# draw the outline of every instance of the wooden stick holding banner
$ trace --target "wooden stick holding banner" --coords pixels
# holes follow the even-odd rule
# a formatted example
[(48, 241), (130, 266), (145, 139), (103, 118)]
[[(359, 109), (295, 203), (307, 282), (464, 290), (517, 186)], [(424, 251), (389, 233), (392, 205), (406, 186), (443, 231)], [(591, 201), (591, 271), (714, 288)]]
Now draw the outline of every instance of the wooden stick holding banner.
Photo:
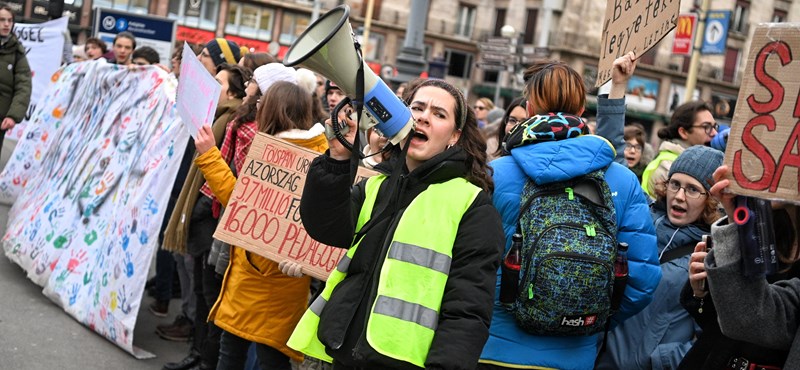
[(176, 102), (178, 113), (192, 137), (196, 138), (198, 130), (204, 125), (210, 125), (214, 120), (214, 116), (221, 90), (221, 86), (196, 57), (188, 44), (184, 43), (180, 73), (181, 78), (178, 87)]
[[(328, 246), (312, 239), (303, 228), (299, 211), (300, 200), (310, 164), (320, 154), (262, 133), (258, 133), (251, 146), (227, 206), (214, 235), (218, 239), (278, 262), (289, 259), (302, 265), (304, 273), (324, 281), (348, 249)], [(377, 172), (359, 167), (356, 182), (377, 174)]]
[(800, 51), (800, 23), (772, 23), (759, 25), (754, 34), (742, 82), (726, 150), (725, 163), (731, 169), (732, 177), (730, 188), (733, 193), (768, 199), (800, 202), (800, 120), (800, 71), (800, 60), (797, 56)]
[(596, 82), (596, 87), (600, 87), (611, 79), (614, 60), (632, 51), (636, 54), (637, 58), (653, 47), (678, 24), (680, 0), (608, 0), (602, 35), (600, 57)]

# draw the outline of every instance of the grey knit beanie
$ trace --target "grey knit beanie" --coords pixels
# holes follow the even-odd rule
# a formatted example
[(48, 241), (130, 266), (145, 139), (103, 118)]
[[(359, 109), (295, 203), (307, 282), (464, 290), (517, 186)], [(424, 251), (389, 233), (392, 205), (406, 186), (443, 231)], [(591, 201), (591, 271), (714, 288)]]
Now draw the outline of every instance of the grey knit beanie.
[(691, 176), (702, 184), (707, 192), (713, 184), (713, 174), (716, 169), (722, 165), (723, 161), (724, 155), (721, 151), (705, 146), (696, 145), (688, 148), (672, 163), (668, 176), (670, 179), (674, 173), (682, 173)]

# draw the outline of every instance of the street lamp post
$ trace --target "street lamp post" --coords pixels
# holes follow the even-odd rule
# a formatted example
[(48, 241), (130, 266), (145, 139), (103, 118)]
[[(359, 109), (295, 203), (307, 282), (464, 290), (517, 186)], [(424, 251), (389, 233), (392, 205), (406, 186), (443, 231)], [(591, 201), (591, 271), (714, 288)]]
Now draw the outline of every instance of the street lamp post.
[[(498, 79), (496, 84), (494, 100), (494, 104), (499, 105), (500, 100), (501, 88), (505, 85), (508, 78), (508, 67), (506, 70), (502, 71), (498, 74)], [(504, 25), (501, 29), (501, 36), (505, 38), (510, 39), (513, 44), (514, 39), (515, 41), (516, 31), (513, 26), (509, 25)], [(512, 55), (516, 55), (516, 50), (512, 51)], [(516, 48), (516, 45), (513, 45), (514, 49)], [(508, 64), (507, 60), (504, 64)]]

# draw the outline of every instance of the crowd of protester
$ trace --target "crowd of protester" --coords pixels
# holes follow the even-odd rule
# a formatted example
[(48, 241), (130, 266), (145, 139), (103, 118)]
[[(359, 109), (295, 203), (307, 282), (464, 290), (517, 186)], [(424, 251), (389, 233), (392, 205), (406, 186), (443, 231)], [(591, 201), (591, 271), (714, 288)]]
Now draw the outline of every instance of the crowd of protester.
[[(735, 197), (728, 191), (730, 170), (721, 164), (727, 138), (704, 101), (691, 101), (677, 107), (665, 127), (657, 132), (660, 143), (655, 151), (643, 125), (625, 122), (625, 89), (636, 68), (636, 55), (631, 53), (615, 60), (610, 94), (598, 96), (596, 123), (585, 120), (586, 93), (583, 78), (570, 65), (557, 61), (536, 62), (525, 69), (526, 90), (499, 109), (489, 97), (469, 98), (445, 80), (419, 79), (400, 84), (395, 93), (410, 109), (416, 125), (409, 136), (393, 147), (374, 128), (361, 133), (349, 107), (337, 119), (349, 126), (345, 141), (363, 135), (360, 164), (380, 174), (352, 185), (350, 175), (351, 153), (338, 139), (325, 137), (325, 125), (331, 125), (330, 111), (345, 98), (346, 92), (319, 73), (283, 66), (273, 55), (248, 51), (229, 39), (217, 38), (192, 47), (200, 62), (222, 87), (214, 118), (187, 146), (173, 186), (159, 241), (171, 251), (158, 250), (155, 277), (148, 282), (149, 312), (166, 318), (173, 297), (180, 298), (180, 313), (173, 322), (157, 326), (156, 333), (165, 340), (192, 342), (184, 360), (164, 365), (164, 369), (355, 369), (518, 369), (530, 368), (621, 369), (776, 369), (800, 367), (800, 345), (796, 335), (800, 317), (800, 273), (793, 263), (800, 259), (798, 208), (790, 203), (772, 202), (772, 220), (765, 231), (776, 236), (776, 252), (784, 268), (772, 276), (743, 277), (740, 226), (729, 220), (735, 210)], [(583, 335), (555, 335), (529, 330), (502, 297), (504, 264), (524, 234), (522, 199), (527, 198), (531, 188), (596, 174), (608, 192), (617, 260), (624, 254), (625, 282), (604, 329)], [(304, 227), (315, 240), (349, 250), (326, 282), (311, 279), (296, 262), (271, 260), (212, 237), (254, 137), (258, 131), (320, 153), (310, 166), (299, 209)], [(0, 135), (23, 120), (30, 97), (30, 70), (21, 45), (11, 31), (15, 17), (10, 7), (0, 5), (0, 64), (10, 68), (0, 68)], [(73, 49), (74, 61), (161, 67), (180, 79), (180, 47), (165, 66), (154, 49), (138, 45), (133, 34), (121, 32), (110, 46), (96, 37)]]

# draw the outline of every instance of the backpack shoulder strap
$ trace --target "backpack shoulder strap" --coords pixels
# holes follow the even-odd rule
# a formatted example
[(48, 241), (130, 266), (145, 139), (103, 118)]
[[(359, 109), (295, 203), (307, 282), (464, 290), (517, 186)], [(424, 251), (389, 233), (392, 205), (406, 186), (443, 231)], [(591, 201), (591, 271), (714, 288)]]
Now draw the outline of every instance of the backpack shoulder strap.
[(690, 254), (694, 251), (695, 245), (691, 244), (689, 244), (682, 246), (678, 247), (665, 252), (660, 258), (660, 264), (663, 264)]

